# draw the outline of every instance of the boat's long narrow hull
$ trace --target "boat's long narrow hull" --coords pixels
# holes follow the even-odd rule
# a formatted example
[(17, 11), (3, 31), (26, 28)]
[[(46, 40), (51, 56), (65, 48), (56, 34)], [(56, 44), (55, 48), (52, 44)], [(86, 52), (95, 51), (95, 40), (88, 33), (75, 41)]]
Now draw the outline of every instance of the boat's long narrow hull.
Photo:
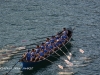
[[(31, 70), (31, 69), (43, 67), (51, 63), (52, 62), (50, 62), (46, 60), (41, 60), (43, 61), (35, 62), (22, 62), (23, 65), (21, 66), (23, 66), (22, 69), (23, 70)], [(45, 58), (51, 61), (57, 60), (58, 56), (55, 52), (54, 54), (53, 54), (47, 58)], [(68, 52), (67, 51), (64, 46), (60, 49), (63, 50), (64, 52)], [(60, 55), (63, 55), (63, 53), (59, 50), (56, 52)], [(65, 45), (67, 46), (68, 48), (69, 43)]]
[[(58, 55), (56, 53), (54, 53), (49, 56), (47, 58), (41, 61), (38, 62), (22, 62), (22, 70), (24, 71), (24, 70), (31, 70), (31, 69), (40, 68), (45, 66), (51, 63), (50, 61), (54, 61), (54, 60), (57, 60)], [(66, 45), (61, 47), (61, 50), (58, 50), (56, 51), (59, 55), (63, 55), (63, 53), (60, 51), (63, 50), (64, 52), (67, 52), (66, 48), (65, 47), (66, 46), (68, 48), (69, 47), (70, 48), (70, 43), (69, 43), (71, 39), (71, 35), (69, 41), (65, 44)], [(46, 59), (50, 60), (50, 61), (47, 61)], [(71, 34), (72, 35), (72, 34)], [(56, 58), (55, 58), (56, 57)]]

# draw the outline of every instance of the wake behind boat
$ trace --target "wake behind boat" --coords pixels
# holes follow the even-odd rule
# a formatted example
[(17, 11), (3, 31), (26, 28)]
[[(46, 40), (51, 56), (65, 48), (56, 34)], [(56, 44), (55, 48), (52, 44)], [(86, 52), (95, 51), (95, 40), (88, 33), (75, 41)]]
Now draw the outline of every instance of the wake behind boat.
[(44, 66), (49, 63), (52, 63), (53, 59), (56, 58), (57, 58), (63, 54), (63, 50), (65, 52), (67, 52), (66, 48), (68, 47), (68, 43), (70, 42), (72, 36), (72, 32), (73, 32), (72, 28), (66, 28), (68, 29), (64, 28), (63, 29), (61, 32), (57, 33), (57, 35), (50, 37), (52, 38), (47, 38), (46, 42), (41, 44), (40, 47), (38, 44), (36, 48), (31, 50), (32, 51), (28, 50), (29, 51), (23, 54), (23, 58), (21, 60), (22, 64), (22, 68), (23, 72), (25, 70), (31, 70), (35, 68), (41, 68), (39, 67)]

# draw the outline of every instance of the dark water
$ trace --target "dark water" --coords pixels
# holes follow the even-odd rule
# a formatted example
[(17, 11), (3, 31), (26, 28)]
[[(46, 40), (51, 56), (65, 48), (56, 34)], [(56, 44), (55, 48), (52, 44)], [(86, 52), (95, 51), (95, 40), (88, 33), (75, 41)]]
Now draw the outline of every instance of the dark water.
[[(47, 37), (47, 36), (56, 34), (58, 31), (62, 30), (63, 27), (70, 27), (74, 28), (73, 39), (75, 40), (71, 42), (73, 46), (71, 49), (71, 53), (73, 54), (71, 61), (74, 65), (75, 66), (67, 68), (66, 63), (60, 59), (54, 62), (54, 64), (50, 65), (45, 68), (40, 69), (39, 71), (34, 73), (29, 73), (25, 75), (27, 75), (61, 75), (58, 73), (65, 72), (69, 73), (73, 72), (74, 74), (72, 75), (100, 75), (100, 50), (100, 32), (99, 34), (100, 30), (100, 0), (0, 0), (0, 49), (8, 49), (8, 46), (16, 46), (16, 47), (28, 45), (33, 44), (38, 44), (42, 43), (39, 41), (43, 41), (46, 39), (42, 37)], [(18, 53), (16, 55), (12, 57), (9, 61), (2, 65), (0, 66), (3, 67), (10, 67), (12, 66), (17, 62), (21, 55), (22, 54)], [(8, 74), (11, 75), (24, 75), (19, 69), (14, 69)], [(7, 70), (0, 70), (0, 75), (2, 75), (9, 71)], [(59, 64), (65, 67), (63, 70), (59, 69), (57, 65)], [(84, 54), (83, 55), (80, 51), (79, 53), (79, 49), (83, 49), (84, 50)], [(66, 56), (61, 56), (60, 58), (68, 59), (66, 57)], [(19, 63), (15, 66), (20, 67), (20, 63)], [(34, 47), (36, 45), (31, 45), (31, 47)], [(30, 48), (30, 46), (27, 47)], [(76, 63), (76, 67), (75, 65)]]

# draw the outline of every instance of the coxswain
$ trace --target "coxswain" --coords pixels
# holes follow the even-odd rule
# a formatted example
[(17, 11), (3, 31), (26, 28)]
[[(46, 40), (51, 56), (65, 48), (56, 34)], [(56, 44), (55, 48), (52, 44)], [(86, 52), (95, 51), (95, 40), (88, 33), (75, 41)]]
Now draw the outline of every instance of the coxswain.
[(68, 30), (65, 28), (63, 28), (62, 35), (65, 34), (63, 35), (67, 35), (68, 34)]

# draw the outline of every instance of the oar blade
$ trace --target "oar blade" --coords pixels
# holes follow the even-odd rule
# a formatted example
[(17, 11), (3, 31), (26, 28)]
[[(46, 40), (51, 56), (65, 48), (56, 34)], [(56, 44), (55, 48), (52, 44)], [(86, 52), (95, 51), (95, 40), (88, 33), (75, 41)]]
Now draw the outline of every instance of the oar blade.
[(85, 50), (80, 49), (79, 50), (83, 55), (84, 51)]
[(70, 60), (72, 58), (69, 56), (67, 56), (68, 60)]
[(69, 66), (73, 66), (73, 62), (72, 64), (70, 61)]
[(73, 66), (73, 63), (69, 62), (68, 60), (64, 60), (69, 66)]
[(63, 66), (59, 65), (57, 66), (61, 69), (63, 69)]
[(63, 60), (68, 64), (71, 63), (67, 60)]
[(70, 56), (73, 56), (71, 55), (73, 54), (69, 53)]

